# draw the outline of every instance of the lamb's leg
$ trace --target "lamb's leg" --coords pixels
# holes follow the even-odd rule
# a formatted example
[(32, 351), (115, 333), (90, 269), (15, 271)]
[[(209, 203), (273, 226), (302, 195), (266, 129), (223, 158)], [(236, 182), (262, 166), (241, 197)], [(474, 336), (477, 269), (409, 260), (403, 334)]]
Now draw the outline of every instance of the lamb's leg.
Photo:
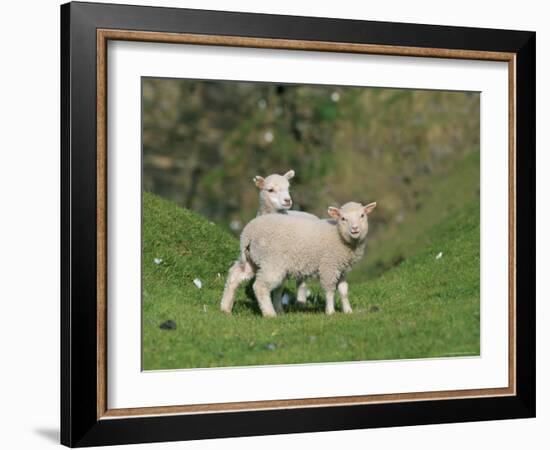
[(229, 270), (220, 306), (222, 311), (228, 314), (231, 313), (235, 297), (235, 293), (239, 285), (244, 281), (250, 280), (254, 275), (254, 270), (250, 262), (237, 260)]
[(220, 306), (222, 312), (229, 314), (231, 313), (234, 301), (234, 295), (236, 290), (240, 283), (241, 278), (244, 271), (242, 265), (240, 261), (236, 261), (229, 270)]
[(326, 303), (325, 312), (327, 315), (331, 315), (335, 312), (334, 301), (334, 288), (330, 289), (328, 289), (324, 292), (326, 292)]
[(296, 280), (297, 287), (298, 285), (297, 292), (297, 296), (296, 300), (297, 302), (300, 306), (304, 306), (306, 304), (307, 298), (307, 287), (306, 283), (302, 278), (301, 280), (300, 278)]
[(256, 275), (256, 281), (254, 282), (253, 289), (263, 316), (273, 317), (277, 315), (272, 303), (270, 293), (275, 289), (279, 287), (282, 283), (284, 276), (261, 270)]
[(283, 314), (284, 310), (282, 304), (282, 295), (284, 288), (282, 284), (281, 286), (277, 287), (273, 292), (273, 305), (275, 310), (277, 314)]
[(334, 299), (335, 290), (339, 280), (340, 274), (336, 277), (330, 272), (320, 273), (320, 279), (321, 285), (325, 292), (326, 304), (325, 311), (327, 315), (331, 315), (335, 312)]
[(255, 294), (261, 311), (263, 316), (274, 317), (277, 315), (270, 298), (270, 287), (264, 283), (258, 280), (254, 281), (253, 289)]
[(352, 309), (349, 301), (348, 294), (348, 284), (346, 280), (342, 279), (338, 284), (337, 288), (339, 293), (342, 305), (342, 309), (344, 313), (348, 314), (352, 313)]

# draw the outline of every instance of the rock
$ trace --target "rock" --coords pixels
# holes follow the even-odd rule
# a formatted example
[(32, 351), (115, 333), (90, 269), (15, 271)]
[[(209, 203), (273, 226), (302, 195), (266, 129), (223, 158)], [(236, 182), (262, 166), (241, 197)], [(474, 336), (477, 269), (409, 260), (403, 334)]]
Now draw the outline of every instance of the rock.
[(168, 320), (164, 322), (158, 326), (162, 329), (167, 330), (171, 330), (176, 329), (176, 322), (172, 320)]

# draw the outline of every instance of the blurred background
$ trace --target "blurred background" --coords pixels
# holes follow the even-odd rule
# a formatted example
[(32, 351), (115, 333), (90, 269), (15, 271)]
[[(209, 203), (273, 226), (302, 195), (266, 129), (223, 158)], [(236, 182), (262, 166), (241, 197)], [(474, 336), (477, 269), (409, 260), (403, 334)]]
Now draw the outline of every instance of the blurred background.
[(291, 183), (293, 209), (301, 209), (325, 218), (328, 205), (340, 205), (351, 200), (365, 203), (377, 200), (379, 208), (371, 215), (368, 248), (372, 255), (358, 272), (363, 276), (372, 276), (400, 263), (421, 243), (416, 240), (428, 226), (441, 220), (445, 215), (479, 197), (479, 157), (480, 97), (478, 92), (461, 92), (221, 81), (146, 78), (142, 80), (143, 153), (143, 189), (198, 212), (238, 236), (243, 226), (256, 215), (258, 204), (258, 191), (251, 179), (256, 175), (282, 174), (291, 169), (297, 172)]

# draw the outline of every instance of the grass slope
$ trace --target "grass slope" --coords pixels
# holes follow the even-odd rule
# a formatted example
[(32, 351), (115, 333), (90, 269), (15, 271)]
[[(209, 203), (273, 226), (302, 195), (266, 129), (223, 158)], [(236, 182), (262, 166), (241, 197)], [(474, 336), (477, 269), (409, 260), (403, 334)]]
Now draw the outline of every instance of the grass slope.
[[(238, 254), (238, 241), (200, 216), (145, 192), (143, 200), (143, 315), (142, 332), (143, 370), (176, 368), (326, 362), (429, 357), (479, 354), (479, 200), (474, 200), (440, 222), (415, 234), (422, 245), (409, 259), (373, 280), (350, 283), (350, 299), (355, 313), (351, 315), (337, 314), (329, 317), (323, 314), (324, 305), (317, 286), (313, 282), (314, 300), (305, 311), (292, 311), (275, 319), (264, 319), (259, 315), (256, 303), (244, 286), (239, 290), (233, 316), (225, 316), (218, 310), (227, 269)], [(176, 329), (165, 330), (158, 326), (169, 319), (175, 322)], [(196, 277), (202, 281), (202, 288), (198, 289), (193, 282)], [(441, 251), (444, 256), (435, 259)]]
[(396, 226), (389, 226), (384, 229), (375, 229), (376, 239), (372, 239), (368, 242), (367, 257), (355, 267), (350, 276), (350, 281), (364, 281), (377, 276), (415, 254), (429, 243), (430, 234), (425, 232), (451, 215), (479, 199), (480, 177), (480, 151), (473, 151), (462, 160), (458, 161), (449, 173), (434, 179), (425, 180), (425, 185), (417, 191), (415, 212), (405, 217), (401, 223)]

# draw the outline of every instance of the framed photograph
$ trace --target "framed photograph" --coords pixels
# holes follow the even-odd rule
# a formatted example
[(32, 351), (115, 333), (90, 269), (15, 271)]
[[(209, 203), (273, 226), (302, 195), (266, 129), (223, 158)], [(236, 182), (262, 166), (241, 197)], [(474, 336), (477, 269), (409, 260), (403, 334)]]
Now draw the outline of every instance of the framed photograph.
[(531, 32), (71, 2), (61, 7), (61, 170), (62, 175), (61, 442), (70, 447), (535, 417), (535, 32)]

